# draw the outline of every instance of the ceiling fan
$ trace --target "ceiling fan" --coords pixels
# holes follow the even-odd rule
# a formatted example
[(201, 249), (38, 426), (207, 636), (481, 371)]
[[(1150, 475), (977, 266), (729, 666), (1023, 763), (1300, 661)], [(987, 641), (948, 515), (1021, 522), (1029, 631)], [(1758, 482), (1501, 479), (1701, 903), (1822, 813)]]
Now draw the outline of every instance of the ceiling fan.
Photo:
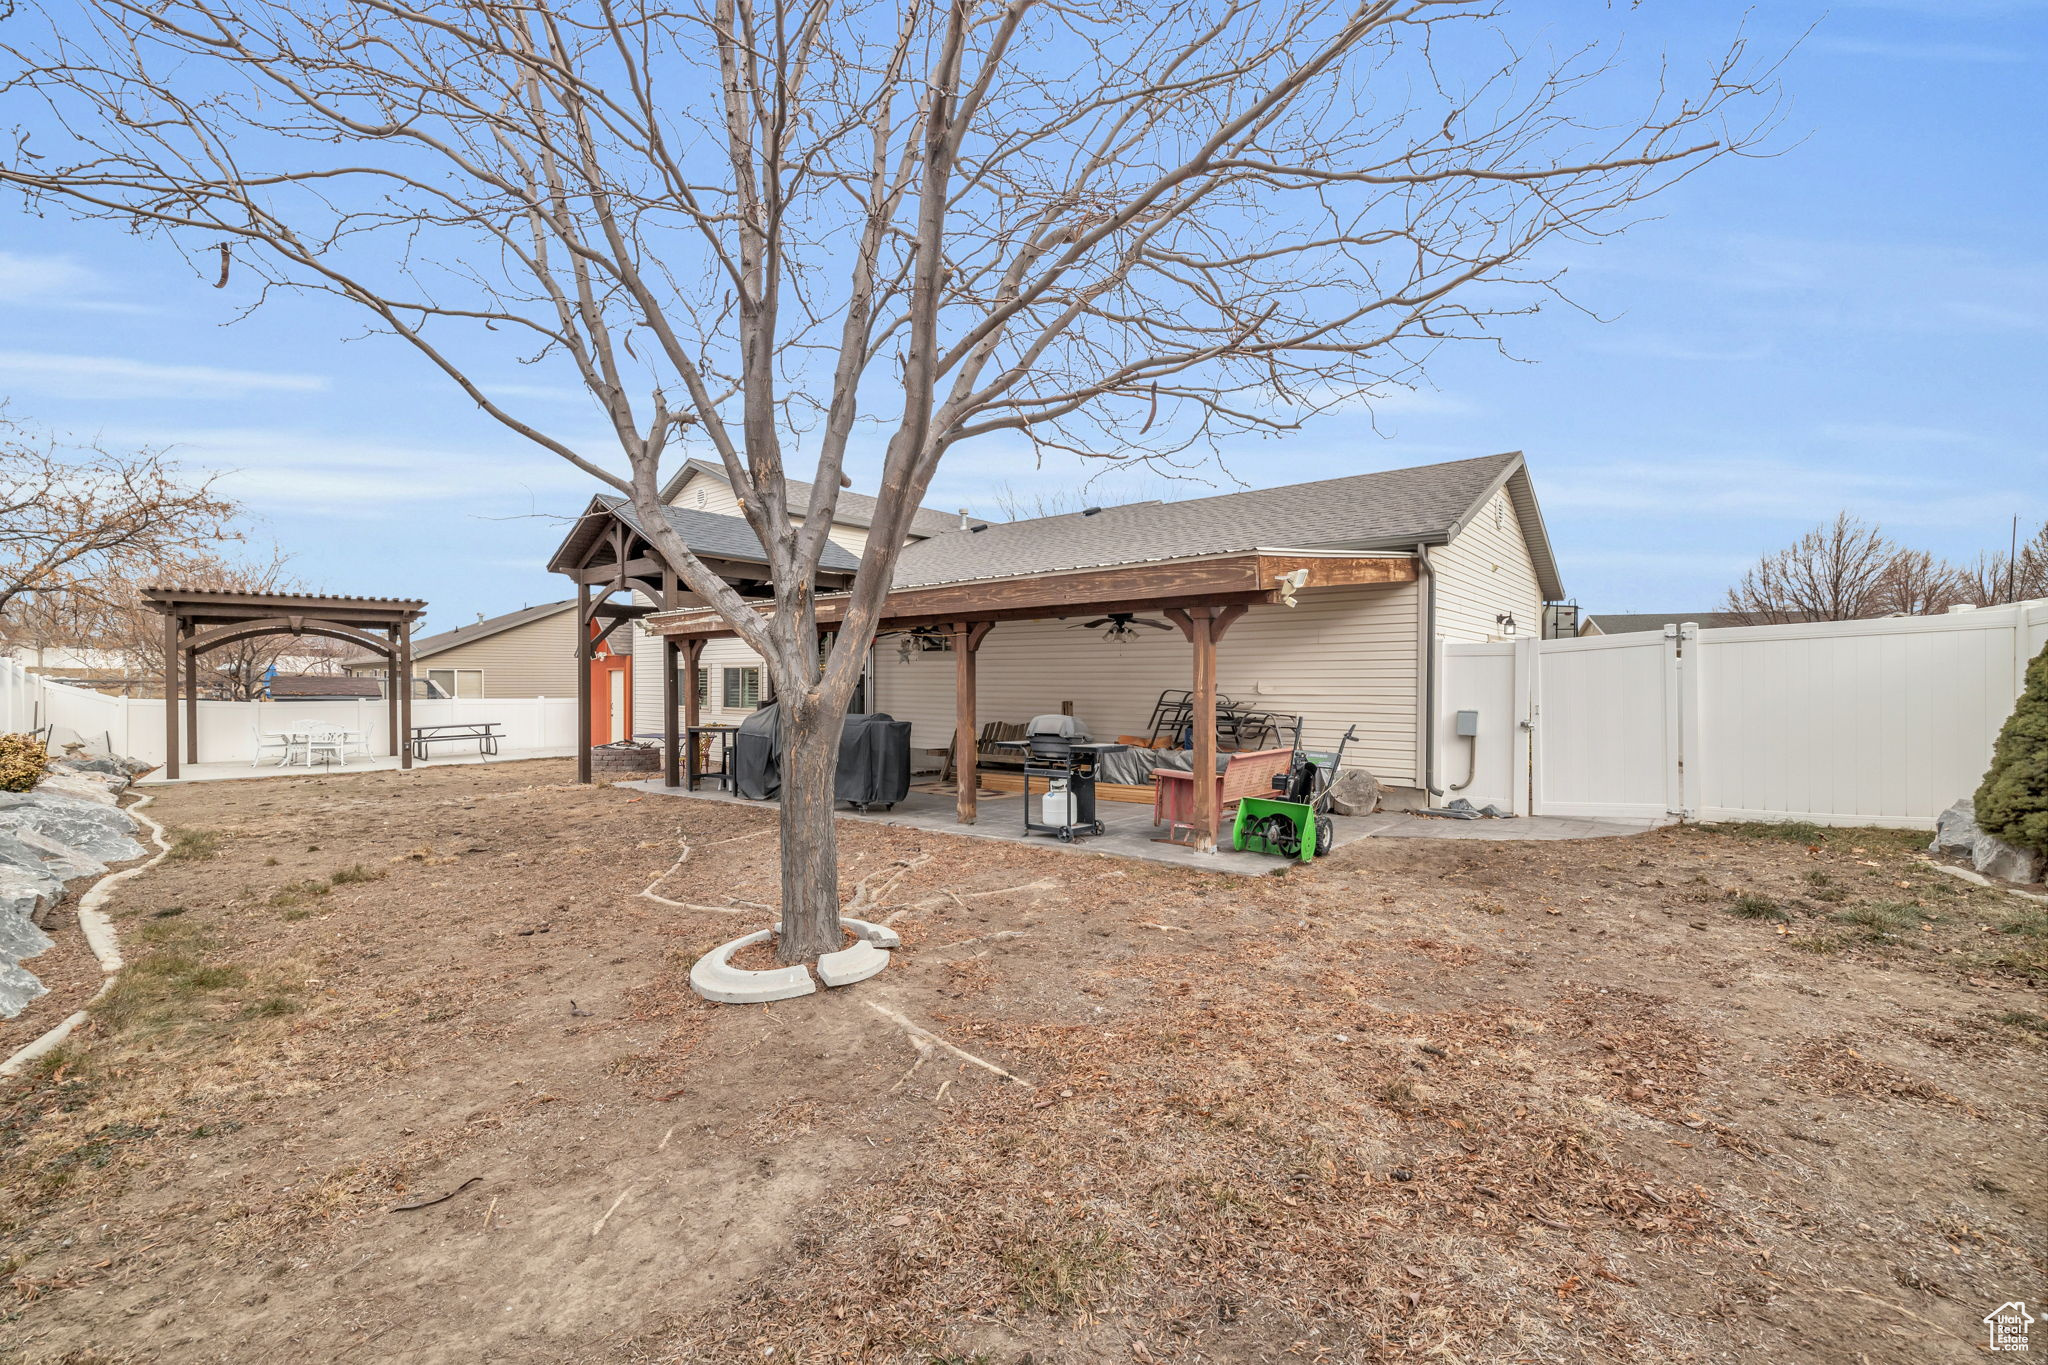
[(1104, 628), (1103, 639), (1126, 642), (1140, 637), (1137, 627), (1143, 627), (1164, 630), (1173, 629), (1168, 623), (1137, 618), (1135, 613), (1125, 612), (1113, 612), (1099, 618), (1069, 628), (1086, 629)]

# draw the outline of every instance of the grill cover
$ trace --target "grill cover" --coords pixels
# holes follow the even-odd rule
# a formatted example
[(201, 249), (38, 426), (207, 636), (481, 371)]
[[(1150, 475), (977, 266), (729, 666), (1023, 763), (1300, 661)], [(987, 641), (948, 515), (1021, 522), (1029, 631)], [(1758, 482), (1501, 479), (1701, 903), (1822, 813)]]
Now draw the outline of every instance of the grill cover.
[[(862, 805), (893, 804), (907, 797), (910, 778), (910, 724), (880, 713), (848, 715), (842, 729), (838, 752), (834, 799)], [(740, 796), (754, 800), (769, 800), (779, 795), (782, 743), (778, 704), (771, 702), (742, 721), (734, 737), (735, 786)]]

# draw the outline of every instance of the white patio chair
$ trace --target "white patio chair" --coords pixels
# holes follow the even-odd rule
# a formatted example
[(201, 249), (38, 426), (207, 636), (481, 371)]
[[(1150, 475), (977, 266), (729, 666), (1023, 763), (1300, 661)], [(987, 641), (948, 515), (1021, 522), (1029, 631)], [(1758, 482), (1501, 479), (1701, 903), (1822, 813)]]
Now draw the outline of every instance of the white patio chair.
[(274, 766), (285, 766), (290, 763), (299, 739), (294, 732), (267, 732), (261, 729), (260, 724), (252, 722), (253, 749), (251, 767), (259, 766), (268, 752), (276, 752)]
[(316, 762), (346, 765), (348, 760), (349, 732), (346, 727), (330, 722), (314, 722), (307, 725), (302, 733), (306, 754), (306, 761), (309, 767)]

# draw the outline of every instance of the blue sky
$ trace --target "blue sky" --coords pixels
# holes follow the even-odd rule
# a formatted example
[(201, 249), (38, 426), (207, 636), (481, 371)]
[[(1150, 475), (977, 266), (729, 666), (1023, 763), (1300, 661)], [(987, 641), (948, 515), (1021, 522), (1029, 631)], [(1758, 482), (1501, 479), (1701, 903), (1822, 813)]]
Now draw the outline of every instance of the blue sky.
[[(1513, 360), (1480, 346), (1438, 352), (1425, 390), (1381, 404), (1377, 418), (1332, 413), (1292, 437), (1229, 447), (1215, 489), (1285, 483), (1512, 449), (1528, 454), (1570, 592), (1590, 611), (1707, 608), (1746, 563), (1845, 506), (1911, 543), (1960, 558), (2002, 545), (2015, 512), (2026, 535), (2048, 515), (2048, 240), (2042, 174), (2048, 5), (1998, 1), (1777, 6), (1748, 20), (1765, 46), (1817, 24), (1784, 74), (1790, 103), (1776, 158), (1722, 163), (1655, 203), (1656, 218), (1601, 246), (1560, 249), (1572, 301), (1502, 329)], [(0, 390), (14, 415), (121, 445), (170, 444), (190, 465), (217, 468), (252, 511), (251, 530), (285, 545), (301, 578), (330, 591), (427, 597), (438, 626), (567, 594), (540, 566), (569, 513), (595, 488), (582, 474), (488, 424), (393, 341), (360, 337), (347, 317), (287, 298), (239, 319), (232, 291), (215, 291), (166, 250), (103, 227), (21, 216), (10, 205), (0, 218)], [(1071, 464), (1034, 469), (1007, 445), (957, 451), (927, 501), (989, 510), (996, 490), (1070, 486), (1084, 471)], [(1628, 13), (1631, 53), (1704, 53), (1742, 17), (1732, 5), (1651, 3)], [(574, 396), (535, 392), (530, 401), (574, 431), (591, 429)]]

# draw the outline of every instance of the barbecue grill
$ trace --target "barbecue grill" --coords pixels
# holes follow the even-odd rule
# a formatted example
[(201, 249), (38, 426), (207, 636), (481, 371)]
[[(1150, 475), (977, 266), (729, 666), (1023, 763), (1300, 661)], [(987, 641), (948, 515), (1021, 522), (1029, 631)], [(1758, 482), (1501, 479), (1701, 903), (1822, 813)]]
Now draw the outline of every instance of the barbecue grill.
[[(1091, 743), (1085, 725), (1073, 716), (1054, 714), (1036, 716), (1027, 724), (1024, 739), (998, 742), (1001, 746), (1024, 751), (1024, 826), (1026, 833), (1046, 833), (1069, 843), (1078, 835), (1105, 834), (1105, 825), (1096, 818), (1096, 769), (1100, 754), (1129, 747), (1125, 745)], [(1045, 779), (1038, 819), (1034, 819), (1033, 778)]]

